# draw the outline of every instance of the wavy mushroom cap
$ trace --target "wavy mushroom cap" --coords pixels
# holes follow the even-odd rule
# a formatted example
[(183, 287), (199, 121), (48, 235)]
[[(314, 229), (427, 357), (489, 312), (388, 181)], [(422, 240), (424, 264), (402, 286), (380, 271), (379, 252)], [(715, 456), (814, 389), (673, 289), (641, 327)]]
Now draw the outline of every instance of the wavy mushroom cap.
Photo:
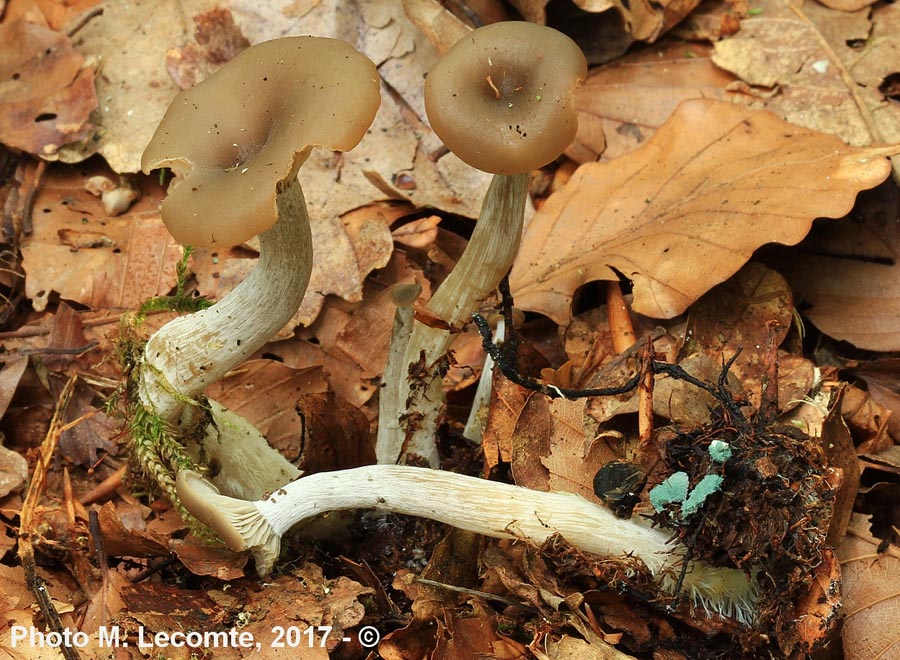
[(337, 150), (350, 150), (363, 138), (380, 104), (379, 78), (373, 62), (340, 40), (311, 37), (289, 37), (262, 43), (244, 51), (204, 81), (174, 98), (142, 157), (143, 172), (169, 166), (178, 176), (161, 208), (162, 219), (178, 242), (202, 246), (239, 244), (271, 227), (277, 219), (276, 190), (294, 176), (314, 145)]
[(586, 77), (587, 67), (583, 53), (574, 41), (554, 29), (527, 22), (502, 22), (479, 28), (455, 44), (429, 71), (425, 87), (426, 112), (433, 129), (447, 147), (466, 163), (485, 171), (500, 174), (515, 174), (531, 171), (557, 158), (573, 139), (577, 128), (577, 115), (574, 105), (574, 89)]

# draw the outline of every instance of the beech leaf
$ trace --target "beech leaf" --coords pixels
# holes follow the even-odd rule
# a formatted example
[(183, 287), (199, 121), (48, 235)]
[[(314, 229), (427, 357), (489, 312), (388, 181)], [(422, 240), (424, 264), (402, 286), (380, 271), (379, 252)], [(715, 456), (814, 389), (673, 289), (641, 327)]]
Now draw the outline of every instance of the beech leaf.
[(617, 271), (634, 282), (634, 311), (654, 318), (671, 318), (681, 313), (704, 292), (733, 275), (759, 246), (771, 242), (794, 245), (806, 235), (814, 217), (841, 217), (851, 209), (857, 193), (886, 179), (891, 167), (885, 156), (900, 152), (900, 146), (877, 148), (851, 148), (835, 137), (790, 125), (772, 114), (714, 100), (696, 99), (682, 102), (671, 117), (640, 149), (612, 162), (582, 164), (564, 189), (552, 195), (529, 223), (509, 281), (518, 306), (543, 313), (562, 325), (571, 318), (570, 305), (576, 288), (590, 281), (618, 279)]

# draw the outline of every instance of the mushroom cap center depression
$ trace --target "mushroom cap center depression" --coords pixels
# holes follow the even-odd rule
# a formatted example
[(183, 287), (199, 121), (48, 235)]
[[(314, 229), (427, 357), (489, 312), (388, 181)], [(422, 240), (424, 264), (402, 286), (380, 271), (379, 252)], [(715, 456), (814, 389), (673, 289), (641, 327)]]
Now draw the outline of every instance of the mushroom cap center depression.
[(179, 94), (164, 116), (142, 159), (143, 171), (169, 166), (179, 175), (162, 206), (163, 220), (177, 241), (197, 245), (236, 245), (271, 227), (277, 218), (275, 196), (280, 184), (294, 177), (314, 145), (348, 151), (363, 137), (380, 102), (378, 74), (373, 64), (344, 41), (311, 37), (288, 37), (252, 46), (197, 86)]
[(479, 29), (456, 43), (431, 70), (426, 81), (426, 108), (432, 127), (448, 148), (467, 163), (485, 171), (502, 174), (512, 174), (530, 171), (555, 159), (573, 139), (577, 128), (577, 115), (574, 108), (574, 89), (587, 73), (583, 53), (572, 40), (553, 29), (525, 22), (496, 23)]

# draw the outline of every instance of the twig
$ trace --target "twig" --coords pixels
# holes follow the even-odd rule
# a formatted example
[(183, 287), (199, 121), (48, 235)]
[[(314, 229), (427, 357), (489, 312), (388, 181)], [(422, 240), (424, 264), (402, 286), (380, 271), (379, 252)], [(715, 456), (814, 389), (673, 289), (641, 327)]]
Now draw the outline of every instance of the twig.
[(452, 585), (419, 577), (415, 577), (415, 582), (459, 593), (476, 596), (484, 599), (502, 603), (506, 605), (515, 607), (532, 613), (539, 614), (540, 612), (537, 608), (502, 596), (490, 593)]
[(33, 178), (28, 187), (23, 200), (22, 209), (22, 233), (27, 236), (32, 234), (33, 228), (32, 212), (36, 193), (40, 187), (47, 167), (47, 161), (42, 159), (38, 159)]
[(70, 348), (54, 347), (47, 347), (23, 349), (0, 356), (0, 363), (9, 362), (24, 356), (37, 355), (81, 355), (95, 348), (100, 344), (96, 339), (82, 346)]
[(128, 470), (128, 464), (123, 465), (109, 476), (81, 497), (80, 502), (84, 505), (88, 505), (110, 496), (117, 489), (121, 486), (125, 475)]
[[(74, 389), (77, 378), (72, 376), (67, 382), (61, 393), (47, 433), (41, 447), (40, 451), (21, 511), (18, 545), (18, 555), (23, 566), (27, 585), (34, 595), (48, 627), (54, 632), (64, 635), (65, 631), (43, 579), (37, 574), (33, 542), (35, 535), (34, 514), (46, 484), (47, 472), (61, 434), (70, 424), (63, 424), (63, 419)], [(74, 647), (64, 645), (59, 648), (66, 660), (81, 660)]]
[(178, 558), (174, 555), (170, 556), (154, 562), (149, 566), (130, 579), (131, 584), (135, 584), (140, 583), (164, 568), (178, 562)]
[(95, 7), (83, 14), (73, 26), (67, 30), (66, 34), (71, 38), (82, 29), (94, 18), (103, 14), (104, 10), (102, 6), (100, 7)]
[[(507, 339), (500, 345), (494, 343), (489, 325), (485, 318), (478, 313), (470, 315), (482, 338), (483, 349), (495, 362), (496, 366), (507, 379), (527, 389), (541, 393), (551, 398), (562, 398), (571, 399), (591, 397), (616, 396), (630, 392), (638, 386), (644, 376), (640, 370), (622, 385), (605, 388), (580, 389), (559, 387), (540, 382), (518, 372), (516, 349), (518, 345), (517, 333), (509, 320)], [(708, 392), (721, 403), (740, 432), (749, 433), (751, 428), (727, 386), (727, 378), (731, 367), (742, 351), (739, 348), (734, 355), (726, 362), (715, 385), (700, 380), (688, 373), (679, 365), (656, 361), (650, 355), (651, 369), (654, 374), (666, 374), (675, 379), (684, 381)], [(511, 297), (509, 293), (508, 282), (500, 282), (504, 318), (511, 320)]]
[(100, 620), (105, 621), (109, 618), (108, 601), (108, 596), (111, 585), (109, 579), (109, 567), (106, 552), (104, 547), (102, 530), (99, 521), (99, 517), (96, 509), (92, 508), (89, 513), (89, 528), (91, 539), (93, 543), (96, 561), (100, 569), (102, 582), (100, 592), (101, 596), (100, 609)]

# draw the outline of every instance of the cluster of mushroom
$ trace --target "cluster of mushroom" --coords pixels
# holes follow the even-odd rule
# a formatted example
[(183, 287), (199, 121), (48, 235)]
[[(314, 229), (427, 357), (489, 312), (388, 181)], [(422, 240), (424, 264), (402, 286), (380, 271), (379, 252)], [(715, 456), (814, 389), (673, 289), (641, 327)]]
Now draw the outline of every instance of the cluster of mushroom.
[[(203, 415), (196, 414), (201, 391), (256, 350), (294, 315), (307, 285), (312, 252), (307, 215), (296, 173), (313, 144), (347, 150), (362, 138), (379, 104), (375, 66), (345, 43), (328, 39), (293, 37), (253, 46), (209, 79), (177, 97), (144, 155), (144, 170), (170, 166), (178, 176), (161, 211), (175, 238), (196, 245), (232, 245), (260, 233), (260, 264), (250, 277), (213, 307), (169, 323), (148, 341), (140, 371), (140, 401), (182, 438), (192, 434)], [(620, 520), (603, 507), (572, 494), (541, 492), (427, 468), (396, 465), (402, 454), (436, 465), (435, 435), (442, 396), (439, 376), (432, 374), (424, 388), (411, 388), (405, 377), (409, 363), (435, 364), (448, 349), (450, 333), (413, 322), (409, 297), (399, 297), (406, 331), (397, 333), (383, 399), (394, 402), (390, 411), (383, 408), (378, 446), (379, 465), (301, 477), (265, 467), (262, 471), (277, 475), (268, 498), (225, 480), (214, 484), (192, 469), (177, 471), (177, 497), (190, 513), (209, 525), (231, 549), (253, 551), (260, 575), (268, 573), (279, 555), (281, 538), (292, 526), (332, 510), (373, 508), (425, 517), (490, 536), (542, 542), (556, 532), (581, 549), (603, 555), (639, 556), (665, 587), (671, 587), (684, 550), (670, 544), (667, 533), (636, 521)], [(557, 158), (576, 133), (573, 91), (586, 72), (585, 60), (575, 43), (554, 30), (528, 23), (501, 23), (476, 30), (451, 49), (429, 73), (426, 88), (427, 113), (436, 132), (453, 152), (471, 165), (495, 174), (470, 243), (458, 264), (428, 303), (428, 309), (452, 327), (461, 325), (510, 268), (522, 231), (529, 172)], [(716, 569), (695, 562), (685, 576), (684, 587), (700, 605), (714, 603), (720, 612), (746, 621), (755, 597), (755, 586), (740, 571)], [(413, 413), (424, 422), (415, 430), (397, 423), (403, 412)], [(237, 461), (244, 470), (256, 461), (256, 448), (242, 453)], [(235, 97), (243, 100), (228, 116), (213, 117), (212, 109), (233, 105)], [(396, 409), (409, 398), (409, 411)], [(484, 107), (484, 114), (472, 115), (474, 107)]]

